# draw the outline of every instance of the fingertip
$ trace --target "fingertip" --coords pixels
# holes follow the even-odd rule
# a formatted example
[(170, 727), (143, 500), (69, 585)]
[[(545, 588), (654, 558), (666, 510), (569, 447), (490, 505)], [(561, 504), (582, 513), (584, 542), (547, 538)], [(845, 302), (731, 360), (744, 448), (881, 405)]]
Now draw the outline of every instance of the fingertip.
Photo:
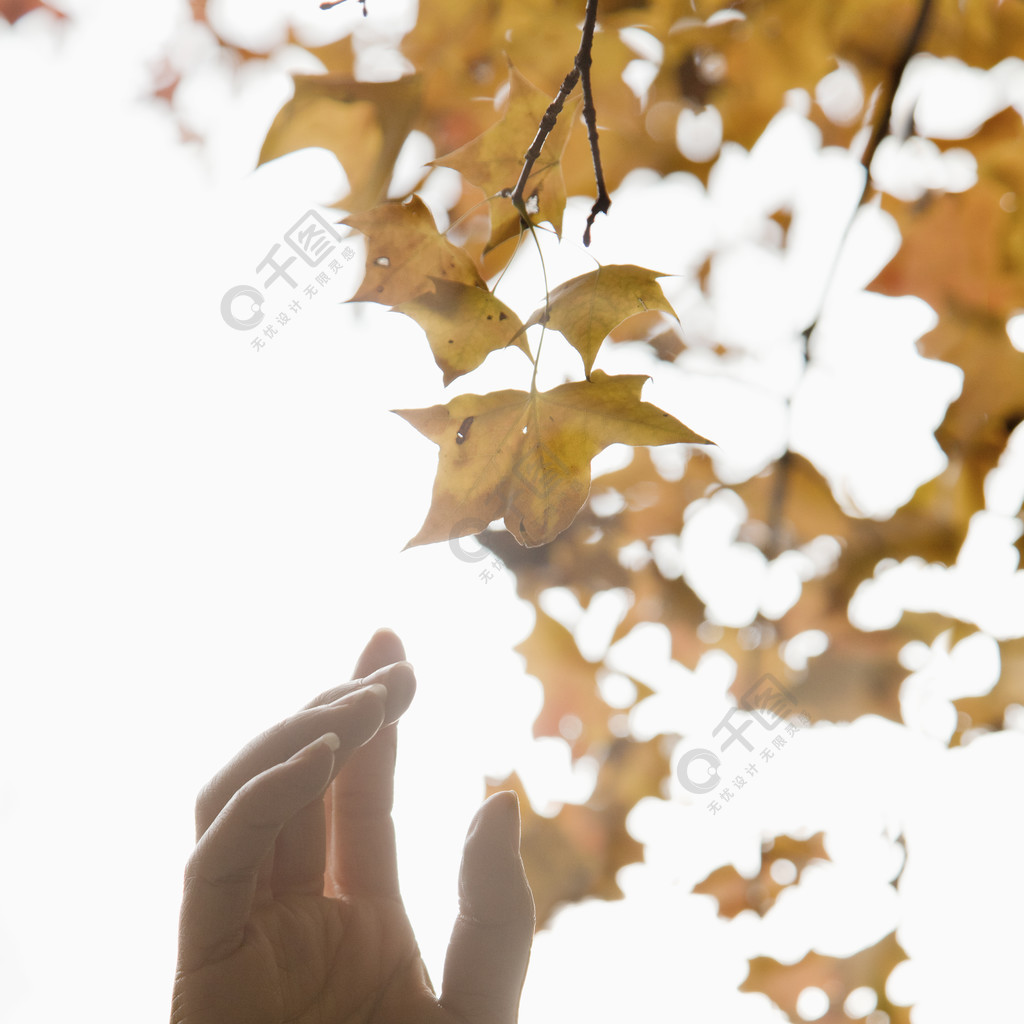
[(536, 923), (535, 905), (519, 851), (520, 827), (519, 801), (516, 792), (507, 790), (492, 794), (478, 809), (467, 837), (459, 879), (459, 911), (446, 958), (441, 1004), (464, 1020), (489, 1020), (506, 1024), (515, 1022)]
[(364, 676), (379, 668), (405, 659), (406, 655), (401, 639), (395, 631), (387, 627), (381, 627), (374, 632), (365, 647), (358, 661), (355, 673), (356, 677)]
[(417, 687), (415, 672), (412, 665), (408, 661), (402, 660), (388, 667), (386, 671), (386, 710), (385, 723), (391, 724), (399, 719), (408, 709), (415, 695)]
[(521, 822), (518, 796), (514, 791), (506, 790), (491, 795), (479, 808), (468, 830), (459, 881), (460, 897), (477, 908), (476, 913), (483, 917), (499, 916), (510, 912), (510, 908), (527, 901), (532, 905), (532, 898), (521, 854)]
[(518, 794), (513, 790), (505, 790), (494, 793), (484, 801), (480, 811), (493, 821), (493, 826), (508, 843), (518, 852), (521, 838), (521, 814)]

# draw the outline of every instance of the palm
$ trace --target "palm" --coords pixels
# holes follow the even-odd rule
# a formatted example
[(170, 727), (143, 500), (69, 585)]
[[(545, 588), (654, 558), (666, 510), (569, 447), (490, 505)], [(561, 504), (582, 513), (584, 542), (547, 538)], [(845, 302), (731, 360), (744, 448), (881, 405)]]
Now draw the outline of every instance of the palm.
[[(399, 893), (391, 808), (397, 731), (394, 723), (380, 729), (381, 704), (365, 698), (341, 707), (331, 692), (248, 747), (205, 791), (196, 809), (200, 841), (187, 874), (172, 1022), (185, 1024), (513, 1024), (533, 931), (533, 906), (518, 853), (518, 814), (510, 800), (492, 797), (479, 812), (467, 840), (460, 880), (461, 913), (450, 942), (440, 1000), (434, 993)], [(282, 750), (295, 750), (296, 736), (321, 735), (329, 712), (356, 748), (337, 752), (345, 763), (321, 801), (298, 798), (295, 778), (316, 777), (314, 758), (327, 756), (314, 747), (306, 763), (292, 758), (282, 765)], [(357, 667), (358, 676), (403, 657), (397, 636), (377, 633)], [(391, 674), (388, 701), (404, 709), (413, 693), (410, 674), (407, 699), (401, 696), (400, 672)], [(358, 738), (375, 734), (364, 746)]]
[(254, 912), (242, 946), (226, 960), (204, 969), (208, 974), (202, 986), (209, 992), (225, 993), (224, 1005), (217, 1005), (215, 1017), (226, 1024), (278, 1024), (282, 1021), (304, 1024), (382, 1020), (433, 1020), (437, 1008), (412, 930), (402, 906), (385, 900), (340, 900), (304, 895), (275, 902)]

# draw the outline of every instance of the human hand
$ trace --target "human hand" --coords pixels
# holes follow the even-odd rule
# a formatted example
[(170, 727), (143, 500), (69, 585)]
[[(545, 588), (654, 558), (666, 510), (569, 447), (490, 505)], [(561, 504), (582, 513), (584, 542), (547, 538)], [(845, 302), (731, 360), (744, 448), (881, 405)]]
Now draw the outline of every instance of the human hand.
[(514, 793), (493, 794), (476, 813), (466, 839), (459, 881), (459, 912), (448, 947), (440, 999), (434, 993), (400, 896), (391, 812), (398, 717), (408, 708), (416, 686), (397, 635), (382, 629), (373, 636), (357, 663), (354, 681), (333, 688), (247, 745), (203, 790), (196, 804), (197, 844), (186, 869), (171, 1020), (177, 1024), (515, 1024), (534, 928), (534, 904), (520, 858), (518, 802)]

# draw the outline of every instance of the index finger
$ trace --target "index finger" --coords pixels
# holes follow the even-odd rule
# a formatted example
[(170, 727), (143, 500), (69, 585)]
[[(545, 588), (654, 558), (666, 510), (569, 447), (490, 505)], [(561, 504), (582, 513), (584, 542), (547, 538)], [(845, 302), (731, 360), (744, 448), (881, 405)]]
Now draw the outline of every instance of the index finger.
[[(400, 639), (391, 630), (378, 630), (368, 643), (357, 662), (355, 679), (325, 692), (303, 710), (267, 730), (248, 744), (205, 786), (196, 803), (196, 837), (201, 837), (235, 793), (252, 778), (286, 760), (302, 747), (328, 732), (336, 732), (343, 738), (347, 731), (364, 732), (363, 717), (372, 717), (371, 709), (373, 702), (350, 705), (344, 701), (348, 695), (373, 683), (381, 683), (388, 691), (385, 722), (393, 721), (406, 709), (416, 687), (411, 665), (400, 660), (404, 653)], [(396, 654), (399, 658), (397, 665), (389, 660)]]

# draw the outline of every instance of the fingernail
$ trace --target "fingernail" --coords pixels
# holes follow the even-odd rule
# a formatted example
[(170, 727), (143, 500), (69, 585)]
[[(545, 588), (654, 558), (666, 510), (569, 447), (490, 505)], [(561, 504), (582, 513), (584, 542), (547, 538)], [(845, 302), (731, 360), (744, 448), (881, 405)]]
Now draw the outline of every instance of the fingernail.
[(413, 672), (413, 667), (411, 663), (404, 659), (402, 659), (383, 667), (366, 678), (372, 678), (379, 674), (385, 674), (389, 676), (395, 673), (396, 670), (403, 669), (409, 672)]
[(340, 739), (336, 733), (332, 732), (328, 732), (309, 743), (298, 751), (289, 759), (290, 761), (307, 760), (316, 760), (317, 756), (317, 748), (321, 745), (325, 745), (333, 752), (337, 751), (340, 746)]
[(504, 826), (507, 838), (518, 853), (520, 848), (521, 832), (521, 820), (518, 794), (513, 790), (503, 791), (494, 798), (496, 802), (501, 804), (500, 814), (504, 816)]
[(364, 692), (373, 693), (382, 703), (386, 703), (388, 696), (388, 689), (382, 684), (378, 683), (374, 683), (363, 688)]

